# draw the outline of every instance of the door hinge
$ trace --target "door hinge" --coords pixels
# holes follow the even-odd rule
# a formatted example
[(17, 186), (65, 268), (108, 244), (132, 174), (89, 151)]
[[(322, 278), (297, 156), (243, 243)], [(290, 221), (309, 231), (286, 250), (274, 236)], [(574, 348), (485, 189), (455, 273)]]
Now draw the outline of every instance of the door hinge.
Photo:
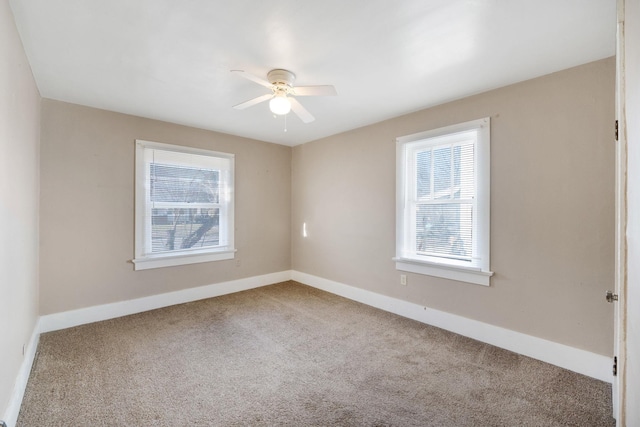
[(614, 356), (613, 363), (613, 367), (612, 372), (613, 370), (613, 376), (617, 376), (617, 356)]
[(618, 141), (619, 137), (619, 127), (618, 120), (615, 120), (615, 140)]

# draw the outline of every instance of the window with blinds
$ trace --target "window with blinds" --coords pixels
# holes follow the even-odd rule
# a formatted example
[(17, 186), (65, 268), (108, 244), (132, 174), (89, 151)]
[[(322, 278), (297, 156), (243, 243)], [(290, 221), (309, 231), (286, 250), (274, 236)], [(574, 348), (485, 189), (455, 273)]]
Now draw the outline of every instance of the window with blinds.
[(233, 258), (233, 155), (146, 141), (137, 141), (136, 156), (136, 252), (134, 262), (136, 269), (152, 268)]
[[(398, 269), (468, 281), (479, 281), (488, 284), (489, 268), (489, 118), (399, 138), (397, 139), (398, 150), (397, 245), (396, 264)], [(441, 275), (437, 267), (447, 267)], [(470, 275), (473, 280), (464, 280)], [(456, 273), (457, 268), (462, 274)]]

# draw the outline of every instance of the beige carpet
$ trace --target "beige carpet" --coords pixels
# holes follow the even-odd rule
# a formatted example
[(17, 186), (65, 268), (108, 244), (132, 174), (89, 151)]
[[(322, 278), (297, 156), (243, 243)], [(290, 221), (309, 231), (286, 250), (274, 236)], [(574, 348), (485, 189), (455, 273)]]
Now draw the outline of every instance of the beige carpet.
[(492, 426), (613, 426), (610, 385), (553, 366), (295, 283), (295, 281), (50, 333), (42, 335), (18, 420), (18, 426)]

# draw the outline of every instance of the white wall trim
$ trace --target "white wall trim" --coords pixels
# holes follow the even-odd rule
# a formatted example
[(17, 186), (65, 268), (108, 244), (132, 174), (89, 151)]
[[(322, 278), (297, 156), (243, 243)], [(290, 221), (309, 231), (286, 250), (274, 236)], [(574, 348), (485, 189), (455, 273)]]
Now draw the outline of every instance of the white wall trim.
[(192, 288), (130, 300), (96, 306), (41, 316), (39, 333), (48, 332), (119, 317), (183, 303), (224, 295), (286, 281), (291, 280), (291, 271), (285, 271), (224, 282)]
[(13, 391), (8, 405), (2, 418), (6, 423), (8, 427), (12, 427), (16, 424), (25, 391), (35, 357), (39, 339), (39, 319), (35, 325), (29, 341), (25, 350), (25, 354), (17, 375)]
[(613, 379), (611, 370), (612, 360), (608, 357), (518, 332), (416, 304), (308, 274), (293, 270), (291, 274), (291, 279), (304, 284), (377, 308), (434, 326), (505, 349), (588, 376), (610, 383)]

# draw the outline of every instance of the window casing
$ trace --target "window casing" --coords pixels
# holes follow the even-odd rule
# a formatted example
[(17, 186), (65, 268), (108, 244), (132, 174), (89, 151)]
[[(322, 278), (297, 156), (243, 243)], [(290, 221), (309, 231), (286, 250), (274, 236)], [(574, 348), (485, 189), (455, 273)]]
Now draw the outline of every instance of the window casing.
[(397, 188), (396, 269), (489, 286), (491, 277), (489, 252), (490, 248), (490, 118), (486, 118), (397, 138)]
[(137, 270), (230, 259), (234, 259), (234, 203), (233, 199), (234, 171), (234, 156), (230, 154), (147, 141), (136, 140), (136, 178), (135, 251), (134, 265)]

